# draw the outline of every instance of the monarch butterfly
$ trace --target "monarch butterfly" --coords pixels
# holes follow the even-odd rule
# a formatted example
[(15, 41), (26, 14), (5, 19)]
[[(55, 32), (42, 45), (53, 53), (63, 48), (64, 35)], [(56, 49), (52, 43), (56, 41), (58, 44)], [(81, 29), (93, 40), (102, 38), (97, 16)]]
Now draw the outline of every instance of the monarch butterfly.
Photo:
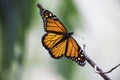
[(43, 45), (48, 51), (52, 58), (58, 59), (62, 57), (63, 56), (64, 56), (69, 59), (74, 61), (80, 65), (80, 66), (84, 66), (85, 64), (85, 57), (83, 53), (83, 51), (79, 45), (77, 43), (75, 39), (71, 36), (74, 33), (72, 32), (68, 32), (64, 26), (58, 18), (51, 12), (50, 11), (43, 8), (42, 5), (38, 4), (37, 5), (37, 6), (40, 10), (40, 14), (43, 20), (44, 25), (44, 29), (46, 33), (43, 35), (42, 40), (43, 41), (41, 41)]

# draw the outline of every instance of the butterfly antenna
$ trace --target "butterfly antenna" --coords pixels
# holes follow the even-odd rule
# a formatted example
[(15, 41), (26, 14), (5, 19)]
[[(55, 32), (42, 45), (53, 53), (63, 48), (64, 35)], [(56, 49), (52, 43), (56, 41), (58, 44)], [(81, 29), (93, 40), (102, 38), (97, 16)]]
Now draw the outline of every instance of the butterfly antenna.
[[(84, 37), (76, 33), (73, 33), (78, 36), (82, 39), (84, 40)], [(76, 26), (76, 29), (74, 30), (79, 30), (79, 26), (80, 25)]]
[(78, 36), (82, 39), (84, 40), (84, 37), (78, 34), (74, 33), (74, 34)]
[(44, 10), (44, 9), (41, 4), (38, 3), (37, 6), (41, 11)]

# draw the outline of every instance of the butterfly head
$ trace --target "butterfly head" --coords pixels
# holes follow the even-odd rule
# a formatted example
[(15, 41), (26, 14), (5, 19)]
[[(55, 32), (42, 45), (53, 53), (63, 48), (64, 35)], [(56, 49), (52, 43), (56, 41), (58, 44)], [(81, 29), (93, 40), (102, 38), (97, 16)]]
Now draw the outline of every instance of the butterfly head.
[(73, 35), (73, 32), (68, 32), (70, 33), (66, 33), (69, 35)]
[(65, 37), (68, 38), (72, 35), (73, 35), (73, 32), (68, 32), (70, 33), (66, 33)]

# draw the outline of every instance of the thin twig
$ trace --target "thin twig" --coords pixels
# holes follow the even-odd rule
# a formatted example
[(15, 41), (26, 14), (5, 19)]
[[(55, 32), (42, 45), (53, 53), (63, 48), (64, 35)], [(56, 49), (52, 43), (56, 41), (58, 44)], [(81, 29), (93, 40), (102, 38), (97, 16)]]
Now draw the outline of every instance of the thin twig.
[(107, 74), (111, 72), (116, 69), (116, 68), (120, 66), (120, 64), (117, 65), (109, 70), (110, 71), (104, 72), (102, 72), (100, 73)]
[(83, 45), (83, 51), (87, 62), (94, 68), (95, 72), (102, 76), (104, 79), (105, 80), (111, 80), (106, 74), (110, 73), (111, 72), (120, 66), (120, 64), (119, 64), (112, 68), (108, 71), (107, 72), (103, 72), (101, 68), (97, 66), (95, 62), (91, 59), (89, 57), (86, 53), (85, 50), (85, 45)]
[[(83, 51), (87, 62), (95, 69), (96, 67), (96, 70), (101, 77), (103, 77), (104, 80), (112, 80), (105, 74), (101, 72), (103, 72), (101, 68), (97, 66), (95, 62), (91, 59), (90, 58), (86, 53), (85, 50), (85, 43), (83, 46)], [(100, 72), (100, 73), (99, 74), (99, 72)]]
[(97, 74), (101, 75), (104, 79), (105, 80), (111, 80), (106, 74), (100, 72), (102, 72), (103, 72), (101, 68), (97, 66), (96, 65), (95, 62), (88, 57), (89, 56), (85, 54), (86, 61), (94, 68), (95, 68), (95, 65), (97, 69), (98, 72), (99, 70), (100, 73)]

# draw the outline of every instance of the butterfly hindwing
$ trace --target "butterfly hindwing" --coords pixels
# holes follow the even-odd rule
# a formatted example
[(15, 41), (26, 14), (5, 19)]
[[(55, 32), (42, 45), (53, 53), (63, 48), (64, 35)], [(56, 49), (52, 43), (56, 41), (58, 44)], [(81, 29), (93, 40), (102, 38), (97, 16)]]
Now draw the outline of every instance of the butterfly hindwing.
[(72, 37), (69, 37), (68, 39), (66, 52), (65, 56), (70, 59), (78, 63), (79, 65), (84, 66), (85, 64), (85, 58), (83, 52), (83, 51), (79, 45), (77, 43)]
[(67, 44), (66, 57), (77, 57), (79, 52), (80, 48), (76, 42), (72, 37), (69, 37), (68, 40)]
[(49, 52), (53, 58), (58, 58), (62, 57), (65, 53), (67, 40), (65, 40), (63, 41), (51, 49)]
[[(45, 48), (49, 51), (50, 55), (54, 58), (61, 58), (59, 57), (63, 56), (64, 52), (65, 54), (66, 44), (67, 40), (61, 41), (63, 37), (63, 35), (59, 35), (54, 33), (46, 33), (43, 37), (42, 39), (42, 43)], [(57, 44), (57, 45), (56, 46), (56, 44)]]
[(59, 40), (61, 40), (63, 36), (64, 35), (60, 35), (53, 33), (46, 33), (42, 38), (42, 42), (44, 47), (49, 50), (50, 49), (52, 49), (55, 45), (55, 44), (59, 42)]

